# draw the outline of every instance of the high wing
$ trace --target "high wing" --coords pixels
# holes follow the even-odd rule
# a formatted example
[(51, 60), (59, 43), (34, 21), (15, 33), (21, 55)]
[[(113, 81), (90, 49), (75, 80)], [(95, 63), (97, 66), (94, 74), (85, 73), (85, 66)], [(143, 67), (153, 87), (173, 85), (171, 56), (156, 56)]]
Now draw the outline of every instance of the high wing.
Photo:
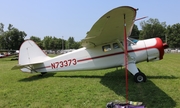
[(127, 35), (128, 37), (131, 33), (132, 28), (134, 24), (134, 22), (136, 15), (136, 9), (133, 8), (128, 6), (121, 6), (123, 7), (118, 7), (108, 12), (99, 19), (92, 27), (88, 33), (87, 31), (87, 36), (82, 41), (82, 46), (87, 47), (94, 47), (103, 44), (115, 41), (116, 40), (123, 40), (124, 34), (124, 14), (126, 17), (126, 27)]

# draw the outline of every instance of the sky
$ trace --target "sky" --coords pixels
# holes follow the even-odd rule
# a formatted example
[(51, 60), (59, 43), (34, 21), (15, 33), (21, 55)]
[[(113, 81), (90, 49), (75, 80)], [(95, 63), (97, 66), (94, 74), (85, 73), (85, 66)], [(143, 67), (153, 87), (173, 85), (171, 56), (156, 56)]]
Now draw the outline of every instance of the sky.
[[(32, 36), (36, 36), (42, 39), (46, 36), (54, 36), (58, 38), (62, 38), (66, 40), (70, 37), (74, 37), (75, 41), (79, 41), (85, 38), (87, 31), (89, 31), (95, 22), (103, 15), (107, 12), (114, 8), (121, 6), (129, 6), (140, 9), (137, 12), (136, 18), (140, 18), (146, 16), (149, 18), (144, 19), (145, 21), (151, 18), (157, 18), (161, 22), (166, 22), (167, 25), (172, 25), (180, 22), (180, 16), (179, 12), (180, 8), (180, 0), (174, 0), (172, 3), (168, 0), (150, 0), (152, 1), (144, 0), (0, 0), (0, 23), (3, 23), (5, 26), (4, 30), (7, 30), (8, 25), (11, 24), (16, 28), (17, 28), (21, 31), (23, 31), (27, 34), (26, 39), (30, 38)], [(143, 20), (134, 23), (139, 26), (138, 27), (140, 30), (140, 22)]]

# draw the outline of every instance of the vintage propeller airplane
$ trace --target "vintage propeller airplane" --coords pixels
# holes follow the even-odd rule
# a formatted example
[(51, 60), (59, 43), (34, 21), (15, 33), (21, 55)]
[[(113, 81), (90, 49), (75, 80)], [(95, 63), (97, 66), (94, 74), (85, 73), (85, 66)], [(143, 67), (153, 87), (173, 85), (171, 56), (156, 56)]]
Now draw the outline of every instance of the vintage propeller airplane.
[[(159, 60), (163, 59), (164, 51), (168, 44), (163, 44), (160, 38), (155, 38), (143, 40), (138, 40), (128, 37), (124, 39), (124, 34), (130, 36), (135, 19), (137, 9), (129, 6), (123, 6), (112, 9), (104, 15), (94, 24), (89, 32), (88, 31), (86, 36), (82, 43), (83, 48), (61, 55), (52, 58), (47, 56), (36, 44), (36, 43), (31, 40), (27, 40), (21, 45), (19, 53), (19, 64), (13, 67), (12, 69), (21, 69), (21, 71), (30, 73), (35, 72), (40, 72), (42, 75), (48, 72), (72, 71), (83, 70), (88, 70), (103, 69), (116, 67), (125, 66), (124, 56), (126, 56), (128, 60), (127, 65), (128, 70), (134, 77), (135, 82), (142, 82), (146, 81), (146, 77), (144, 73), (143, 73), (136, 67), (136, 63), (147, 61), (147, 62), (152, 61)], [(124, 47), (126, 42), (127, 49)], [(126, 55), (123, 54), (127, 51)]]

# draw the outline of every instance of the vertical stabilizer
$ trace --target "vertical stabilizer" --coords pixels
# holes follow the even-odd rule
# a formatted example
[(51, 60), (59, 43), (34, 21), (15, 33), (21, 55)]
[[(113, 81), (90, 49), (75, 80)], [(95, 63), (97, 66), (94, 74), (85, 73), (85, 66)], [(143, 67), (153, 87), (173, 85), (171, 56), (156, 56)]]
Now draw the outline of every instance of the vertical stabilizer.
[(24, 65), (28, 64), (39, 63), (49, 59), (51, 58), (47, 56), (39, 47), (34, 41), (30, 40), (27, 40), (23, 42), (20, 48), (19, 53), (19, 65)]

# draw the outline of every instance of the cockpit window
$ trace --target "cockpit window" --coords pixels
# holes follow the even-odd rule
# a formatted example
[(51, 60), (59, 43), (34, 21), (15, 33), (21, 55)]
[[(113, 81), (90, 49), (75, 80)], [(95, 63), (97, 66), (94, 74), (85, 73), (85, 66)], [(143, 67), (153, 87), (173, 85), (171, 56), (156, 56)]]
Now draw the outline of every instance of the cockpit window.
[(115, 49), (120, 48), (118, 43), (113, 43), (113, 48)]
[(128, 39), (129, 41), (134, 43), (135, 45), (138, 41), (139, 40), (132, 38), (128, 37)]
[(111, 46), (109, 45), (104, 45), (102, 48), (104, 52), (110, 51), (111, 50)]

